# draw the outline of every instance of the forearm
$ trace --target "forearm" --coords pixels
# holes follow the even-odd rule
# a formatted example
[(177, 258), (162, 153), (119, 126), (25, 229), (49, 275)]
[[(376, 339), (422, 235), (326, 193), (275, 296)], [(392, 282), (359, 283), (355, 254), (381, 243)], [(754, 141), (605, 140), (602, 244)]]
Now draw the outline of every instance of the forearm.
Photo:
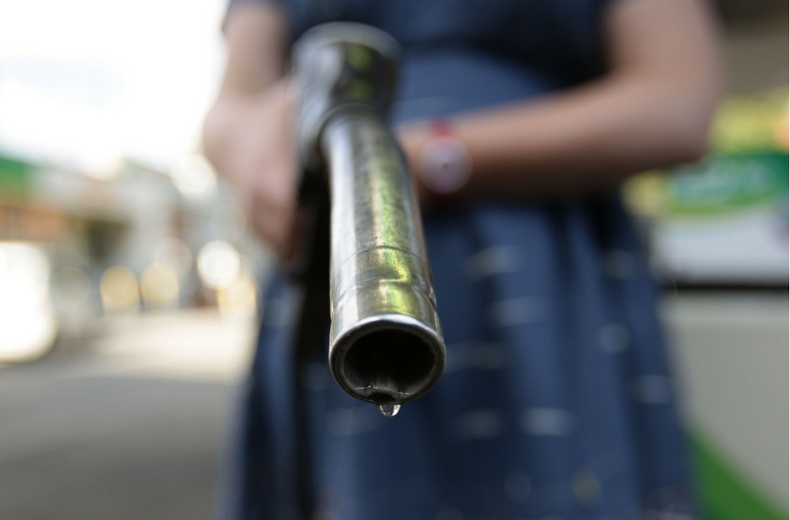
[(477, 176), (470, 185), (470, 189), (481, 190), (503, 183), (540, 191), (554, 192), (565, 189), (582, 191), (617, 182), (626, 174), (649, 168), (695, 159), (704, 151), (706, 137), (704, 124), (695, 123), (705, 117), (686, 117), (683, 109), (694, 109), (694, 102), (686, 102), (684, 94), (668, 92), (671, 87), (656, 85), (648, 80), (612, 77), (590, 86), (543, 101), (459, 121), (458, 130), (461, 139), (468, 143), (475, 164), (481, 172), (488, 172), (488, 180)]
[[(472, 160), (473, 174), (460, 196), (493, 198), (574, 194), (610, 188), (631, 173), (697, 159), (705, 152), (707, 138), (707, 123), (712, 103), (687, 93), (674, 91), (672, 85), (658, 85), (648, 80), (612, 77), (585, 87), (545, 99), (461, 117), (451, 121), (454, 134), (466, 145)], [(416, 168), (420, 151), (430, 137), (428, 127), (415, 127), (405, 141)]]
[(277, 86), (284, 74), (287, 51), (287, 35), (284, 15), (276, 5), (251, 3), (238, 6), (229, 13), (224, 28), (228, 50), (228, 56), (222, 82), (215, 102), (206, 115), (203, 130), (204, 153), (220, 170), (229, 160), (233, 141), (240, 138), (238, 130), (247, 126), (239, 123), (240, 118), (251, 117), (256, 107), (272, 88), (283, 90)]
[[(697, 159), (704, 153), (707, 142), (707, 126), (718, 96), (719, 82), (715, 38), (702, 3), (688, 0), (630, 0), (616, 5), (607, 18), (611, 71), (600, 80), (560, 93), (535, 100), (456, 118), (450, 121), (455, 136), (464, 143), (471, 157), (473, 174), (458, 198), (516, 198), (573, 195), (610, 188), (631, 173)], [(415, 125), (401, 132), (403, 144), (414, 168), (419, 168), (419, 156), (431, 137), (428, 125)], [(670, 26), (676, 34), (663, 34)], [(676, 21), (681, 14), (690, 22)]]

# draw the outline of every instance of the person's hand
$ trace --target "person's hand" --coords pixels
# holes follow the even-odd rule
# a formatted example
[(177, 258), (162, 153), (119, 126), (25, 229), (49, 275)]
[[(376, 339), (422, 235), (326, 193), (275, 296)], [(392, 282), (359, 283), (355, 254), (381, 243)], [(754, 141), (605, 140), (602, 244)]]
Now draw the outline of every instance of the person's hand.
[(207, 154), (219, 171), (230, 183), (236, 191), (237, 198), (256, 233), (268, 243), (281, 260), (287, 260), (293, 252), (296, 221), (298, 166), (294, 144), (293, 113), (292, 95), (288, 82), (285, 78), (272, 85), (259, 95), (243, 99), (224, 100), (216, 105), (208, 115), (205, 128), (205, 141), (213, 144), (206, 147)]

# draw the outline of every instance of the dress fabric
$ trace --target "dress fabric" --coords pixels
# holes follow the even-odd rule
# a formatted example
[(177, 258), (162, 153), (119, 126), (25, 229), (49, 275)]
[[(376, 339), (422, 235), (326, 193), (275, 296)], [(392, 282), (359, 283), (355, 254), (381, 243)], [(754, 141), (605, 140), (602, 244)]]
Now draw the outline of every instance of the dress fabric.
[[(318, 517), (323, 520), (426, 520), (639, 519), (662, 513), (674, 518), (687, 518), (694, 512), (683, 438), (677, 417), (660, 328), (655, 312), (657, 294), (630, 222), (615, 195), (542, 204), (474, 203), (426, 213), (424, 226), (448, 355), (446, 371), (437, 386), (425, 396), (404, 406), (397, 418), (384, 418), (374, 406), (351, 398), (331, 378), (325, 356), (312, 361), (301, 378), (308, 389), (310, 445), (294, 446), (291, 326), (294, 315), (294, 289), (280, 274), (271, 278), (264, 301), (260, 341), (246, 392), (220, 514), (223, 519), (295, 519), (294, 458), (295, 450), (309, 450)], [(600, 55), (601, 0), (282, 0), (296, 37), (314, 24), (337, 19), (365, 22), (391, 33), (404, 47), (400, 95), (395, 108), (394, 121), (440, 117), (540, 96), (591, 79), (603, 72)]]

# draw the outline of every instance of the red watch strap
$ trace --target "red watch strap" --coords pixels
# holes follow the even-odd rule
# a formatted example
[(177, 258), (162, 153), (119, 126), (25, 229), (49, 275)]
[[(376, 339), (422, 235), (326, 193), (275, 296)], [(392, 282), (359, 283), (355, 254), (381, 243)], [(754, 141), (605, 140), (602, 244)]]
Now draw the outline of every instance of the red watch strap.
[(437, 119), (432, 121), (430, 125), (430, 133), (432, 138), (445, 137), (449, 137), (454, 135), (453, 129), (450, 123), (446, 120), (441, 119)]

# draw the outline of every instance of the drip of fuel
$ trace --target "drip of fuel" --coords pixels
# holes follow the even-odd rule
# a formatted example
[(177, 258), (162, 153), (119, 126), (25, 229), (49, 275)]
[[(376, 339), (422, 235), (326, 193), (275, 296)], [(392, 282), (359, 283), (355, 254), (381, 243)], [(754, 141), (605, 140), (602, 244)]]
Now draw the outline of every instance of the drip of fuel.
[(401, 405), (397, 404), (382, 404), (378, 405), (379, 409), (384, 416), (389, 417), (394, 417), (400, 411)]

